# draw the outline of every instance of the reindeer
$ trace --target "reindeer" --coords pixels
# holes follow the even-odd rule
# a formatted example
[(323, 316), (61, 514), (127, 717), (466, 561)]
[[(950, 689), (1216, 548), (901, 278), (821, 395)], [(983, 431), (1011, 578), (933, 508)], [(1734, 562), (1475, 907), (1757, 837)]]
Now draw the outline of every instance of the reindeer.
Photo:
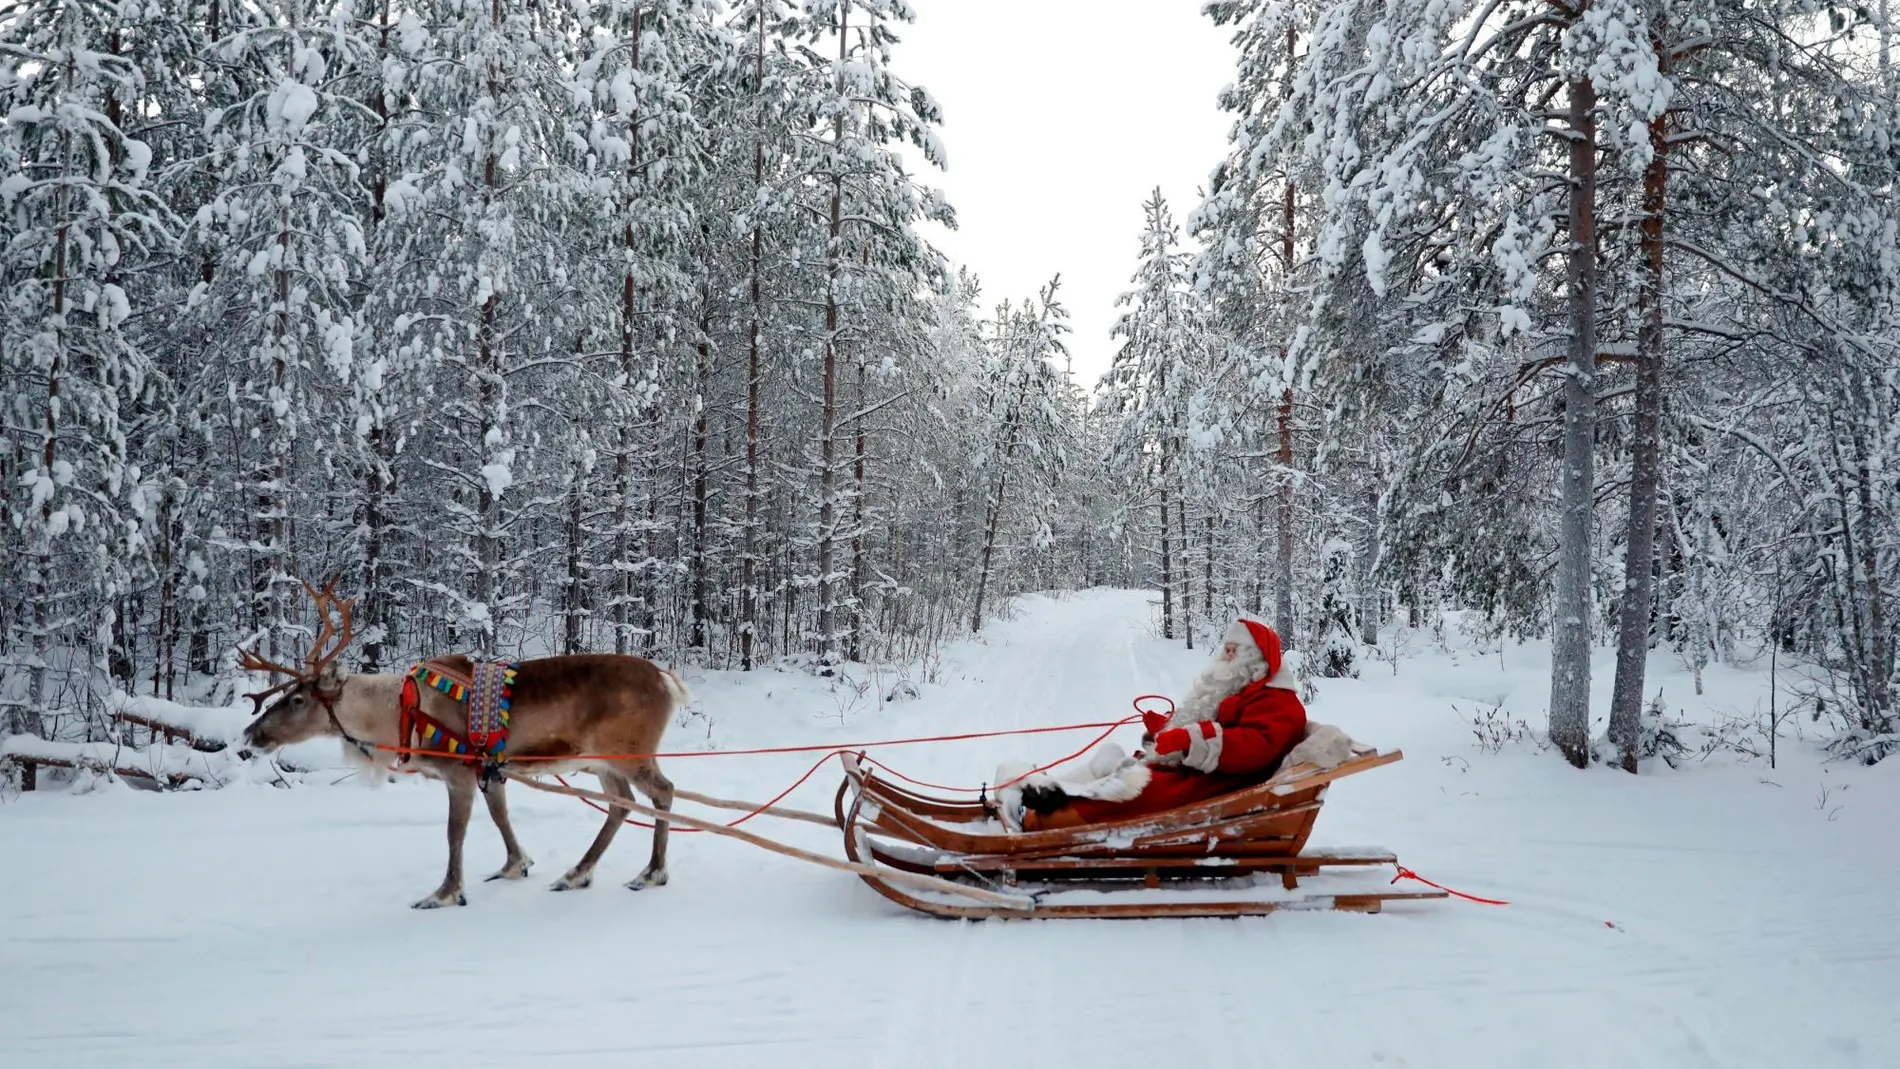
[[(634, 655), (582, 654), (521, 661), (514, 681), (507, 757), (513, 760), (536, 759), (527, 767), (538, 773), (592, 772), (610, 794), (631, 799), (635, 784), (659, 811), (670, 810), (674, 789), (652, 757), (596, 758), (587, 754), (653, 755), (673, 710), (691, 699), (678, 676)], [(320, 590), (306, 582), (323, 624), (302, 668), (273, 663), (245, 650), (240, 663), (245, 669), (281, 673), (288, 679), (252, 696), (257, 716), (242, 735), (245, 745), (265, 751), (325, 736), (342, 738), (348, 754), (382, 774), (390, 767), (375, 748), (408, 745), (399, 735), (402, 674), (346, 674), (338, 659), (352, 637), (351, 600), (337, 606), (333, 580)], [(462, 847), (478, 785), (506, 847), (506, 863), (487, 880), (525, 878), (533, 862), (519, 845), (508, 818), (504, 779), (483, 784), (481, 762), (417, 754), (409, 756), (410, 767), (445, 783), (449, 797), (447, 871), (440, 888), (412, 905), (420, 910), (464, 904)], [(630, 811), (611, 805), (605, 822), (585, 854), (551, 889), (562, 891), (589, 887), (597, 864)], [(635, 890), (667, 883), (668, 821), (657, 819), (647, 868), (626, 886)], [(464, 706), (431, 687), (419, 692), (421, 712), (453, 730), (466, 730)], [(431, 662), (464, 676), (473, 669), (469, 657), (455, 656)]]

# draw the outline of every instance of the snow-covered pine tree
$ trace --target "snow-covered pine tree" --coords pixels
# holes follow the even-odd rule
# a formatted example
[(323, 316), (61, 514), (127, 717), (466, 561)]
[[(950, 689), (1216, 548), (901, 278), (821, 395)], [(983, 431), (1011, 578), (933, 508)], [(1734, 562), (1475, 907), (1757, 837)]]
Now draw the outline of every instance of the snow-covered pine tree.
[[(1142, 474), (1153, 488), (1158, 516), (1158, 557), (1161, 581), (1163, 637), (1173, 639), (1176, 620), (1176, 585), (1188, 590), (1185, 557), (1178, 537), (1184, 527), (1183, 472), (1188, 405), (1208, 342), (1188, 279), (1189, 255), (1180, 248), (1180, 234), (1158, 188), (1143, 205), (1144, 222), (1134, 288), (1116, 301), (1129, 309), (1119, 317), (1111, 333), (1123, 340), (1104, 379), (1104, 404), (1122, 419), (1114, 463), (1123, 471)], [(1180, 620), (1191, 637), (1191, 626), (1183, 613)]]
[(10, 648), (21, 651), (28, 681), (24, 704), (9, 708), (8, 733), (46, 734), (52, 672), (69, 676), (88, 713), (107, 675), (105, 658), (120, 622), (116, 606), (144, 549), (145, 487), (127, 451), (128, 410), (146, 401), (150, 361), (127, 339), (127, 273), (172, 239), (176, 221), (149, 186), (150, 148), (125, 132), (126, 106), (140, 91), (137, 67), (123, 54), (119, 3), (18, 0), (0, 5), (0, 24), (9, 27), (1, 46), (0, 107), (8, 115), (0, 140), (0, 212), (5, 212), (0, 270), (0, 371), (4, 371), (12, 491), (7, 512), (21, 553), (20, 573), (8, 585), (24, 602), (11, 612)]
[(331, 477), (317, 474), (332, 431), (331, 415), (351, 378), (358, 330), (356, 305), (366, 247), (358, 211), (359, 163), (348, 147), (361, 142), (365, 115), (361, 101), (336, 93), (335, 71), (368, 65), (356, 37), (323, 20), (312, 3), (292, 0), (265, 10), (210, 46), (216, 61), (232, 69), (232, 83), (248, 90), (209, 117), (209, 159), (199, 167), (216, 176), (218, 193), (197, 211), (192, 236), (212, 274), (191, 296), (214, 329), (208, 332), (210, 366), (240, 373), (224, 401), (223, 422), (237, 445), (238, 483), (251, 521), (231, 547), (251, 574), (250, 628), (272, 649), (295, 627), (291, 599), (300, 590), (293, 541), (300, 535), (319, 545), (325, 533), (298, 531), (297, 517), (312, 517)]
[(1052, 542), (1050, 495), (1060, 477), (1072, 429), (1064, 418), (1063, 377), (1055, 362), (1066, 357), (1067, 312), (1056, 298), (1060, 280), (1052, 279), (1034, 299), (1015, 306), (1007, 302), (998, 308), (984, 373), (982, 430), (969, 466), (983, 482), (981, 554), (969, 629), (980, 632), (999, 541), (1008, 534), (1001, 528), (1013, 482), (1017, 498), (1029, 503), (1027, 531), (1019, 535), (1032, 554)]

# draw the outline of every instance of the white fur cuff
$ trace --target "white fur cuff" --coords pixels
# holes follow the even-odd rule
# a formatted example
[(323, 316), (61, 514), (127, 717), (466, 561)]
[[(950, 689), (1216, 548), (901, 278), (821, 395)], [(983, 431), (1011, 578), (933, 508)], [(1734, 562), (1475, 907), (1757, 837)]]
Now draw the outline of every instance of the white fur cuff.
[[(1224, 738), (1223, 729), (1219, 723), (1204, 722), (1200, 725), (1188, 726), (1189, 747), (1183, 759), (1185, 766), (1204, 773), (1213, 773), (1218, 767)], [(1203, 730), (1211, 726), (1213, 730), (1211, 737), (1203, 737)]]

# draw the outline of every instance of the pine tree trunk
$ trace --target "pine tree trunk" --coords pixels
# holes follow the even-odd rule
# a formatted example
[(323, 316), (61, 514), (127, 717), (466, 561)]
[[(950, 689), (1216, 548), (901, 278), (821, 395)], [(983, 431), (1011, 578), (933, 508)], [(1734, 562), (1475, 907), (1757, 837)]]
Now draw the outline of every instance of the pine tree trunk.
[(828, 671), (831, 656), (830, 635), (833, 614), (831, 573), (834, 554), (836, 473), (834, 469), (839, 308), (838, 293), (841, 271), (843, 106), (845, 94), (843, 67), (847, 57), (847, 31), (849, 0), (839, 4), (838, 38), (839, 52), (835, 86), (841, 108), (834, 121), (833, 168), (826, 261), (827, 271), (821, 429), (821, 482), (817, 595), (818, 665)]
[[(474, 600), (483, 607), (487, 615), (475, 637), (472, 654), (489, 657), (496, 651), (500, 619), (495, 602), (501, 593), (501, 552), (499, 502), (490, 482), (484, 477), (479, 481), (476, 514), (478, 526), (475, 539), (477, 574), (473, 588)], [(492, 451), (505, 433), (501, 413), (503, 375), (498, 318), (500, 294), (490, 291), (481, 303), (477, 333), (480, 436), (476, 454), (491, 464), (496, 457)], [(485, 216), (501, 194), (496, 132), (490, 130), (483, 165), (483, 203)], [(499, 99), (503, 90), (494, 58), (490, 58), (487, 73), (487, 91), (491, 99)], [(492, 32), (503, 33), (501, 0), (492, 0), (490, 11)]]
[(743, 537), (740, 642), (741, 670), (753, 670), (758, 623), (759, 581), (757, 551), (758, 499), (758, 452), (760, 421), (760, 337), (763, 308), (761, 275), (762, 265), (762, 227), (758, 215), (763, 186), (764, 140), (764, 103), (763, 66), (765, 42), (765, 10), (762, 2), (757, 9), (755, 76), (759, 111), (755, 126), (754, 179), (754, 202), (751, 238), (750, 275), (751, 320), (749, 334), (746, 423), (745, 523)]
[[(1274, 628), (1286, 643), (1294, 641), (1292, 597), (1295, 543), (1293, 526), (1294, 498), (1293, 405), (1293, 373), (1290, 350), (1282, 348), (1282, 360), (1287, 376), (1277, 414), (1280, 472), (1278, 491), (1278, 549)], [(1281, 254), (1285, 285), (1290, 289), (1295, 262), (1296, 184), (1288, 173), (1283, 193), (1282, 245)], [(1289, 72), (1293, 69), (1297, 38), (1296, 31), (1289, 26), (1286, 36), (1286, 50)]]
[(569, 654), (582, 653), (585, 649), (583, 626), (585, 579), (584, 538), (585, 472), (576, 464), (568, 490), (568, 513), (565, 532), (567, 544), (566, 574), (563, 586), (563, 652)]
[[(1626, 569), (1620, 612), (1616, 668), (1609, 719), (1609, 736), (1617, 749), (1619, 765), (1627, 772), (1637, 773), (1641, 715), (1654, 589), (1653, 564), (1659, 481), (1662, 392), (1664, 297), (1664, 217), (1668, 170), (1668, 125), (1666, 112), (1648, 124), (1653, 157), (1645, 169), (1640, 242), (1644, 266), (1638, 297), (1639, 328)], [(1653, 42), (1662, 78), (1670, 77), (1669, 49), (1658, 36)]]
[[(1569, 371), (1564, 384), (1562, 505), (1553, 642), (1552, 686), (1549, 717), (1549, 737), (1573, 766), (1586, 767), (1589, 759), (1592, 524), (1593, 520), (1597, 258), (1595, 208), (1596, 142), (1593, 83), (1587, 77), (1569, 83), (1570, 157), (1568, 293), (1573, 334)], [(1590, 4), (1582, 0), (1578, 17)]]
[(1186, 650), (1194, 649), (1193, 599), (1188, 556), (1190, 544), (1188, 535), (1187, 504), (1188, 500), (1185, 483), (1181, 489), (1176, 516), (1181, 553), (1180, 570), (1182, 582), (1182, 620)]
[(1207, 613), (1217, 627), (1219, 622), (1215, 617), (1216, 598), (1214, 585), (1215, 535), (1215, 519), (1211, 508), (1204, 518), (1203, 573), (1203, 588)]
[(708, 497), (708, 422), (711, 363), (709, 334), (711, 327), (711, 300), (708, 292), (699, 322), (700, 338), (697, 348), (697, 409), (693, 434), (693, 524), (690, 572), (690, 648), (704, 650), (707, 640), (707, 595), (708, 572), (707, 549)]
[[(365, 623), (360, 671), (373, 674), (381, 671), (388, 641), (388, 622), (395, 617), (389, 610), (383, 588), (383, 556), (387, 516), (388, 474), (392, 469), (387, 450), (383, 407), (373, 398), (368, 401), (371, 422), (366, 437), (367, 455), (363, 479), (362, 524), (363, 533), (362, 588), (359, 599)], [(377, 117), (377, 133), (371, 144), (372, 163), (369, 249), (378, 248), (376, 238), (387, 213), (388, 158), (385, 143), (389, 122), (389, 89), (379, 81), (369, 104)], [(377, 18), (379, 70), (390, 52), (389, 0), (382, 0)]]
[(387, 605), (384, 587), (384, 547), (387, 524), (386, 502), (389, 490), (387, 475), (390, 458), (385, 458), (386, 438), (380, 408), (376, 413), (368, 436), (369, 462), (365, 476), (363, 523), (364, 538), (361, 603), (364, 607), (369, 638), (363, 645), (361, 671), (374, 674), (382, 670), (386, 645), (390, 642), (389, 621), (394, 618)]
[[(984, 537), (978, 583), (971, 620), (972, 634), (980, 632), (983, 607), (991, 571), (997, 529), (1006, 496), (1008, 472), (1017, 440), (1018, 425), (1015, 415), (1009, 415), (1005, 440), (994, 488), (987, 501), (984, 524)], [(1020, 413), (1020, 397), (1015, 406), (1006, 411)]]
[[(865, 606), (864, 593), (865, 558), (865, 504), (866, 440), (865, 416), (859, 415), (854, 428), (855, 449), (853, 497), (851, 612), (847, 659), (854, 662), (861, 661)], [(857, 386), (856, 407), (861, 414), (864, 409), (866, 400), (866, 367), (861, 357), (857, 362)]]
[[(615, 463), (613, 623), (615, 653), (623, 655), (631, 652), (632, 627), (630, 615), (634, 594), (635, 571), (631, 508), (635, 495), (633, 453), (637, 443), (630, 411), (619, 427)], [(632, 220), (641, 164), (640, 110), (636, 107), (628, 122), (629, 149), (623, 247), (627, 262), (622, 281), (620, 348), (620, 371), (624, 385), (631, 388), (638, 378), (635, 349), (638, 294), (635, 275), (636, 235)], [(630, 63), (636, 70), (640, 64), (642, 6), (636, 5), (632, 12), (632, 24), (629, 34), (631, 51)]]
[(1277, 490), (1278, 545), (1274, 626), (1284, 642), (1292, 641), (1294, 620), (1292, 608), (1293, 562), (1295, 543), (1293, 524), (1294, 506), (1294, 460), (1292, 427), (1293, 389), (1289, 386), (1284, 389), (1277, 413), (1280, 467)]
[(1160, 546), (1162, 613), (1162, 638), (1170, 640), (1174, 637), (1174, 606), (1171, 549), (1171, 529), (1168, 462), (1167, 448), (1164, 443), (1161, 456), (1160, 501)]
[(1366, 489), (1367, 499), (1367, 532), (1359, 562), (1359, 617), (1361, 641), (1368, 647), (1376, 647), (1379, 643), (1383, 617), (1383, 603), (1377, 581), (1378, 556), (1381, 538), (1378, 485), (1370, 480)]

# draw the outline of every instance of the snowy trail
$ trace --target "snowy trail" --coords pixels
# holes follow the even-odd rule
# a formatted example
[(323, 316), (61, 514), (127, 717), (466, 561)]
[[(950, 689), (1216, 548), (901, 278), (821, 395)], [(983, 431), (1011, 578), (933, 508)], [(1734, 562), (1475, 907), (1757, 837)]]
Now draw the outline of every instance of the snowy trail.
[[(165, 797), (113, 789), (82, 797), (26, 796), (0, 810), (0, 1061), (10, 1066), (460, 1066), (1036, 1065), (1587, 1066), (1892, 1066), (1900, 1063), (1900, 859), (1893, 819), (1900, 806), (1897, 770), (1821, 766), (1798, 754), (1782, 770), (1701, 764), (1632, 781), (1608, 770), (1575, 774), (1528, 750), (1481, 756), (1447, 701), (1515, 678), (1492, 659), (1370, 668), (1364, 680), (1325, 682), (1312, 712), (1409, 759), (1343, 783), (1330, 796), (1314, 843), (1385, 845), (1426, 876), (1515, 904), (1419, 903), (1378, 915), (1300, 914), (1222, 921), (946, 923), (905, 913), (850, 877), (701, 835), (675, 839), (670, 886), (634, 894), (617, 887), (645, 861), (646, 831), (626, 829), (588, 892), (553, 895), (544, 888), (586, 846), (598, 818), (570, 800), (511, 791), (518, 829), (538, 865), (526, 882), (472, 884), (469, 908), (418, 914), (405, 907), (440, 877), (443, 793), (431, 784), (273, 790), (255, 786)], [(821, 682), (793, 674), (721, 675), (693, 683), (708, 717), (668, 738), (673, 746), (811, 743), (1116, 718), (1143, 691), (1180, 692), (1202, 658), (1148, 637), (1143, 594), (1101, 591), (1024, 601), (1020, 615), (951, 650), (919, 700), (848, 709)], [(922, 778), (980, 783), (1001, 759), (1066, 753), (1088, 737), (1060, 735), (891, 750), (885, 759)], [(793, 756), (672, 761), (668, 773), (690, 789), (755, 799), (773, 793), (812, 760)], [(480, 815), (469, 833), (472, 880), (500, 863), (499, 839)], [(756, 829), (836, 855), (836, 835), (810, 826), (755, 822)], [(790, 803), (825, 809), (837, 776), (823, 772)], [(1822, 783), (1844, 802), (1830, 817), (1814, 803)]]

